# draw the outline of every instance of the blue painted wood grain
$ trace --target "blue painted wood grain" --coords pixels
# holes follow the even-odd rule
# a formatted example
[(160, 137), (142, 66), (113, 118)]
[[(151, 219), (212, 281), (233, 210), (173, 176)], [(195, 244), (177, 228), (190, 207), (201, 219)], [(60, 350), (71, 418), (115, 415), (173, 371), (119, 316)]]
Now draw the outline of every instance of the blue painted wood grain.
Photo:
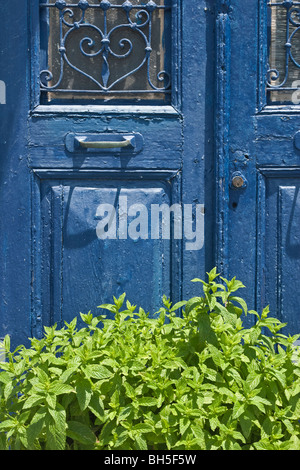
[[(212, 248), (209, 242), (202, 250), (183, 250), (183, 240), (98, 240), (96, 236), (97, 219), (95, 214), (100, 202), (114, 202), (117, 194), (127, 195), (130, 202), (141, 203), (148, 207), (152, 204), (205, 204), (209, 211), (205, 218), (208, 227), (213, 225), (213, 193), (204, 184), (206, 173), (212, 178), (213, 143), (212, 134), (213, 81), (207, 81), (207, 73), (213, 75), (213, 62), (206, 60), (207, 44), (213, 41), (214, 33), (207, 21), (206, 5), (204, 1), (174, 1), (172, 37), (173, 88), (172, 105), (164, 106), (88, 105), (64, 104), (47, 106), (39, 104), (39, 68), (40, 52), (39, 9), (37, 0), (28, 0), (17, 6), (14, 1), (4, 7), (8, 24), (16, 26), (1, 30), (2, 60), (12, 60), (3, 77), (8, 85), (9, 106), (1, 109), (5, 124), (1, 133), (10, 141), (1, 155), (2, 161), (1, 172), (3, 183), (0, 188), (2, 216), (1, 245), (4, 267), (1, 273), (1, 288), (2, 298), (0, 322), (0, 337), (7, 333), (11, 334), (13, 344), (24, 342), (31, 335), (41, 336), (44, 325), (56, 322), (61, 326), (75, 316), (90, 309), (96, 313), (98, 304), (112, 301), (112, 296), (127, 291), (130, 302), (139, 304), (155, 316), (164, 293), (176, 301), (198, 292), (190, 280), (196, 276), (205, 276), (205, 272), (212, 267)], [(81, 134), (137, 132), (143, 136), (144, 148), (136, 155), (71, 154), (65, 147), (65, 138), (69, 132)], [(42, 38), (42, 49), (46, 40)]]
[[(300, 332), (300, 315), (297, 303), (299, 269), (299, 151), (294, 144), (294, 136), (300, 130), (299, 109), (289, 106), (282, 107), (268, 106), (265, 99), (264, 76), (267, 55), (265, 1), (244, 0), (242, 9), (238, 0), (194, 0), (174, 2), (172, 41), (174, 46), (172, 106), (82, 105), (65, 104), (48, 106), (39, 104), (39, 21), (37, 0), (3, 2), (2, 13), (6, 20), (0, 29), (1, 59), (0, 79), (6, 83), (6, 104), (0, 104), (1, 122), (0, 160), (0, 239), (1, 261), (0, 286), (1, 295), (0, 337), (10, 333), (13, 344), (26, 343), (28, 336), (42, 334), (44, 325), (71, 319), (82, 311), (97, 311), (96, 306), (127, 290), (132, 303), (138, 302), (154, 315), (163, 293), (171, 296), (173, 301), (199, 294), (199, 286), (189, 282), (193, 277), (203, 277), (215, 264), (224, 275), (238, 277), (248, 287), (243, 293), (250, 307), (260, 309), (269, 302), (273, 314), (290, 324), (290, 333)], [(115, 200), (118, 193), (149, 208), (154, 203), (205, 204), (205, 244), (201, 250), (185, 250), (182, 240), (97, 240), (96, 235), (97, 219), (94, 214), (101, 202)], [(136, 156), (125, 156), (72, 154), (65, 148), (65, 136), (70, 132), (81, 134), (136, 132), (143, 136), (145, 146)], [(238, 171), (247, 178), (247, 187), (237, 190), (232, 187), (231, 178)]]

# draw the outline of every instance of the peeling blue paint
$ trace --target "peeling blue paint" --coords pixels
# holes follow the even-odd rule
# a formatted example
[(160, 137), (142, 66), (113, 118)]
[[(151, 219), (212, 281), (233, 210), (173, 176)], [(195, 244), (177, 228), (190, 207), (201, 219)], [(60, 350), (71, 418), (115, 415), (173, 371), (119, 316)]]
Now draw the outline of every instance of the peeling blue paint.
[[(300, 315), (294, 302), (299, 290), (299, 233), (297, 221), (300, 202), (298, 195), (300, 153), (293, 139), (299, 129), (299, 109), (292, 106), (268, 106), (265, 95), (265, 77), (267, 53), (265, 1), (244, 0), (242, 9), (239, 0), (205, 0), (173, 1), (173, 95), (171, 104), (155, 105), (117, 103), (104, 105), (65, 103), (46, 105), (39, 101), (39, 9), (37, 0), (12, 0), (3, 4), (2, 13), (6, 19), (0, 31), (1, 57), (1, 79), (6, 85), (6, 106), (0, 106), (1, 122), (0, 158), (0, 243), (3, 260), (0, 276), (1, 307), (0, 312), (0, 338), (9, 333), (14, 344), (25, 343), (30, 335), (41, 336), (45, 324), (67, 322), (81, 311), (85, 312), (127, 290), (131, 302), (140, 304), (155, 315), (163, 293), (176, 301), (200, 293), (190, 279), (202, 276), (216, 264), (224, 276), (237, 276), (247, 287), (245, 295), (250, 307), (259, 309), (270, 302), (272, 314), (291, 323), (291, 333), (300, 331)], [(205, 208), (204, 245), (201, 250), (185, 250), (182, 239), (158, 240), (108, 240), (99, 243), (96, 234), (96, 209), (103, 201), (114, 205), (122, 192), (132, 199), (132, 203), (149, 207), (153, 204), (203, 204)], [(136, 154), (69, 152), (65, 145), (66, 135), (134, 134), (142, 136), (143, 145)], [(248, 183), (240, 190), (232, 187), (230, 182), (237, 171)]]

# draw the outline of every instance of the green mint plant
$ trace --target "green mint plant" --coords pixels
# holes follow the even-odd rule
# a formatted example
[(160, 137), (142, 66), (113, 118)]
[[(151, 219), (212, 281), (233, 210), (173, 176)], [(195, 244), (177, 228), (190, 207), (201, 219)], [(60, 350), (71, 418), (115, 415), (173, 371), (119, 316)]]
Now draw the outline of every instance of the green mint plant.
[[(300, 363), (294, 343), (300, 336), (285, 336), (281, 331), (285, 324), (269, 316), (269, 309), (265, 308), (260, 316), (256, 311), (248, 311), (245, 301), (235, 293), (244, 287), (240, 281), (220, 279), (214, 268), (208, 275), (207, 282), (197, 279), (192, 281), (202, 283), (203, 295), (173, 305), (167, 297), (154, 320), (144, 310), (133, 305), (122, 295), (111, 304), (100, 305), (114, 315), (113, 321), (104, 315), (80, 314), (86, 326), (78, 330), (76, 318), (59, 330), (56, 325), (46, 328), (43, 339), (31, 338), (31, 348), (21, 346), (11, 353), (8, 335), (4, 340), (6, 362), (0, 363), (0, 449), (65, 450), (153, 450), (158, 449), (181, 450), (300, 450)], [(252, 314), (256, 321), (252, 327), (244, 328), (242, 316)]]

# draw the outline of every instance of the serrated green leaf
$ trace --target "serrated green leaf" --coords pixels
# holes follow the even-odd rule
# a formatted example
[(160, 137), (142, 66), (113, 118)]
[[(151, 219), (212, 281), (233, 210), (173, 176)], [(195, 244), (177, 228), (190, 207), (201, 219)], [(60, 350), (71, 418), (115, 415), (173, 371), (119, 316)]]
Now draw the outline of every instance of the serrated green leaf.
[(181, 369), (185, 369), (186, 367), (186, 365), (183, 360), (181, 360), (177, 358), (178, 359), (175, 359), (169, 360), (162, 364), (165, 369), (175, 370), (179, 368)]
[(254, 373), (250, 373), (247, 377), (245, 383), (245, 388), (247, 391), (248, 392), (255, 390), (257, 388), (261, 381), (262, 376), (259, 374)]
[(77, 398), (81, 411), (85, 410), (89, 404), (92, 395), (92, 391), (90, 381), (87, 379), (81, 378), (76, 384), (76, 394)]
[(218, 389), (218, 393), (222, 394), (233, 400), (234, 400), (235, 395), (233, 391), (228, 388), (224, 387), (219, 387)]
[(84, 320), (82, 321), (88, 325), (90, 325), (93, 319), (93, 314), (90, 312), (87, 313), (89, 314), (84, 314), (80, 312), (81, 319)]
[(7, 431), (12, 428), (15, 427), (16, 422), (12, 419), (7, 419), (9, 420), (5, 420), (1, 422), (0, 423), (0, 431)]
[(148, 450), (147, 442), (146, 441), (142, 436), (143, 435), (136, 435), (135, 438), (135, 442), (134, 444), (136, 449), (139, 450)]
[(111, 377), (114, 374), (109, 369), (104, 366), (100, 365), (93, 364), (85, 367), (83, 369), (84, 372), (88, 378), (94, 378), (100, 380), (106, 379)]
[(48, 384), (50, 379), (46, 372), (39, 368), (37, 368), (36, 371), (37, 376), (40, 382), (44, 385)]
[(195, 278), (190, 281), (195, 283), (198, 282), (199, 282), (207, 286), (208, 284), (206, 282), (199, 278)]
[(190, 419), (186, 418), (181, 418), (179, 421), (179, 428), (181, 436), (183, 436), (187, 429), (190, 427), (191, 423)]
[(132, 449), (127, 433), (124, 432), (122, 435), (120, 435), (114, 445), (118, 450), (127, 450), (125, 451), (132, 450)]
[(46, 396), (46, 401), (50, 408), (55, 409), (56, 405), (56, 395), (48, 393)]
[(228, 300), (233, 301), (235, 301), (239, 303), (242, 307), (244, 311), (245, 315), (247, 315), (248, 311), (247, 302), (246, 304), (245, 300), (240, 297), (234, 296), (230, 296)]
[(202, 427), (198, 424), (192, 424), (191, 427), (193, 433), (195, 437), (196, 438), (201, 440), (201, 442), (204, 442), (204, 431)]
[(0, 376), (0, 382), (1, 382), (5, 384), (11, 383), (13, 378), (13, 374), (12, 374), (8, 372), (1, 371)]
[(171, 312), (173, 312), (179, 309), (185, 305), (186, 305), (187, 302), (185, 301), (179, 301), (181, 302), (176, 302), (178, 303), (174, 304), (170, 311)]
[(243, 385), (243, 380), (241, 376), (237, 370), (233, 368), (230, 368), (227, 373), (228, 373), (228, 375), (232, 377), (240, 387), (241, 386)]
[[(108, 419), (102, 429), (101, 432), (99, 439), (100, 440), (102, 440), (102, 442), (104, 445), (108, 444), (111, 439), (113, 433), (116, 427), (116, 425), (115, 421), (111, 415), (110, 413), (107, 417)], [(114, 416), (116, 414), (115, 411), (113, 412)]]
[(26, 430), (27, 438), (29, 446), (30, 449), (34, 448), (34, 441), (38, 438), (42, 431), (44, 427), (46, 422), (45, 418), (46, 414), (46, 412), (42, 410), (38, 410), (36, 414), (33, 417), (30, 424), (27, 428)]
[(216, 348), (213, 344), (209, 344), (207, 345), (210, 352), (215, 365), (222, 368), (224, 364), (224, 357), (223, 355), (218, 348)]
[(213, 311), (214, 308), (217, 302), (217, 300), (215, 296), (214, 295), (206, 294), (206, 300), (208, 304), (210, 312)]
[(215, 266), (211, 271), (206, 273), (208, 276), (209, 282), (211, 283), (213, 282), (215, 278), (219, 276), (219, 273), (217, 273), (217, 269)]
[(186, 314), (188, 314), (193, 310), (198, 307), (202, 306), (203, 304), (203, 298), (199, 297), (195, 297), (186, 302), (185, 310)]
[(253, 424), (252, 417), (249, 417), (247, 414), (247, 410), (246, 412), (242, 414), (239, 418), (239, 422), (241, 426), (243, 434), (246, 438), (247, 440), (250, 437)]
[(272, 444), (266, 439), (265, 439), (253, 444), (256, 450), (274, 450)]
[(52, 423), (47, 426), (46, 427), (46, 449), (49, 450), (65, 450), (66, 440), (66, 434), (64, 431), (63, 433), (59, 430), (55, 424), (56, 423)]
[(84, 445), (94, 445), (96, 440), (96, 438), (94, 434), (91, 430), (89, 426), (80, 422), (76, 421), (68, 421), (67, 424), (67, 433), (66, 431), (67, 436), (76, 441)]
[(104, 309), (108, 310), (113, 313), (117, 313), (118, 310), (117, 309), (115, 305), (111, 304), (102, 304), (97, 307), (98, 308)]
[(225, 382), (221, 374), (216, 370), (210, 368), (206, 368), (205, 372), (204, 372), (206, 377), (210, 380), (214, 382), (220, 383), (224, 383)]
[(137, 403), (141, 406), (149, 407), (158, 405), (157, 404), (157, 399), (156, 399), (152, 397), (142, 397), (144, 398), (140, 398), (136, 399)]
[(81, 364), (77, 364), (73, 366), (68, 365), (68, 368), (61, 374), (60, 378), (60, 382), (64, 383), (68, 381), (68, 380), (71, 376), (73, 374), (77, 371), (80, 365)]
[(74, 392), (74, 388), (71, 386), (67, 384), (58, 382), (54, 382), (56, 383), (52, 383), (49, 389), (50, 392), (56, 395), (66, 394)]
[(23, 408), (26, 409), (32, 408), (42, 403), (45, 399), (46, 398), (40, 395), (32, 395), (26, 399), (23, 405)]
[(209, 423), (212, 431), (215, 432), (216, 428), (220, 426), (220, 422), (217, 416), (214, 416), (209, 419)]
[(296, 435), (292, 435), (291, 439), (290, 440), (291, 446), (291, 450), (300, 450), (300, 438)]
[(244, 403), (241, 403), (237, 402), (234, 404), (232, 416), (233, 419), (237, 419), (245, 412), (246, 406)]
[(7, 400), (12, 393), (14, 389), (14, 385), (13, 382), (10, 382), (6, 384), (4, 388), (4, 398)]
[(114, 301), (118, 310), (122, 307), (124, 300), (126, 296), (126, 293), (123, 293), (117, 300), (113, 295)]
[(154, 430), (153, 426), (150, 425), (145, 423), (138, 423), (140, 424), (134, 425), (132, 429), (135, 431), (140, 431), (138, 432), (142, 434), (144, 433), (148, 433), (153, 431)]
[(3, 432), (1, 435), (0, 433), (0, 451), (8, 450), (9, 448), (9, 446), (7, 442), (6, 436)]
[(104, 406), (103, 402), (100, 397), (93, 395), (89, 403), (88, 407), (97, 418), (101, 421), (103, 420), (105, 415)]
[(268, 400), (259, 396), (255, 396), (251, 401), (253, 404), (254, 402), (254, 404), (259, 402), (260, 403), (264, 404), (268, 406), (272, 406), (272, 403)]

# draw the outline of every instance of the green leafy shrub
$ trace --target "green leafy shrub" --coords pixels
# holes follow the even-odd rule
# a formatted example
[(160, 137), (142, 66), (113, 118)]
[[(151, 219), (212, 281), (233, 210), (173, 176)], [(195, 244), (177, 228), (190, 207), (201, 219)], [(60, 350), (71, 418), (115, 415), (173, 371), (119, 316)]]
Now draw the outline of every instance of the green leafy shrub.
[[(139, 311), (128, 302), (123, 308), (125, 293), (112, 304), (101, 305), (115, 315), (113, 321), (105, 316), (81, 315), (87, 327), (76, 329), (76, 318), (63, 328), (45, 327), (45, 335), (41, 340), (32, 339), (30, 348), (20, 347), (10, 353), (8, 336), (4, 340), (7, 361), (1, 364), (0, 381), (0, 449), (96, 449), (149, 449), (196, 450), (300, 449), (300, 367), (293, 344), (300, 335), (289, 337), (279, 333), (284, 326), (278, 319), (268, 317), (268, 308), (260, 315), (252, 310), (248, 312), (245, 301), (234, 293), (244, 285), (234, 278), (230, 281), (216, 282), (217, 275), (215, 269), (208, 274), (208, 282), (195, 279), (203, 284), (203, 296), (173, 305), (166, 297), (156, 319), (151, 319), (140, 307)], [(243, 328), (242, 313), (256, 316), (255, 327)], [(181, 317), (175, 314), (184, 306)]]

